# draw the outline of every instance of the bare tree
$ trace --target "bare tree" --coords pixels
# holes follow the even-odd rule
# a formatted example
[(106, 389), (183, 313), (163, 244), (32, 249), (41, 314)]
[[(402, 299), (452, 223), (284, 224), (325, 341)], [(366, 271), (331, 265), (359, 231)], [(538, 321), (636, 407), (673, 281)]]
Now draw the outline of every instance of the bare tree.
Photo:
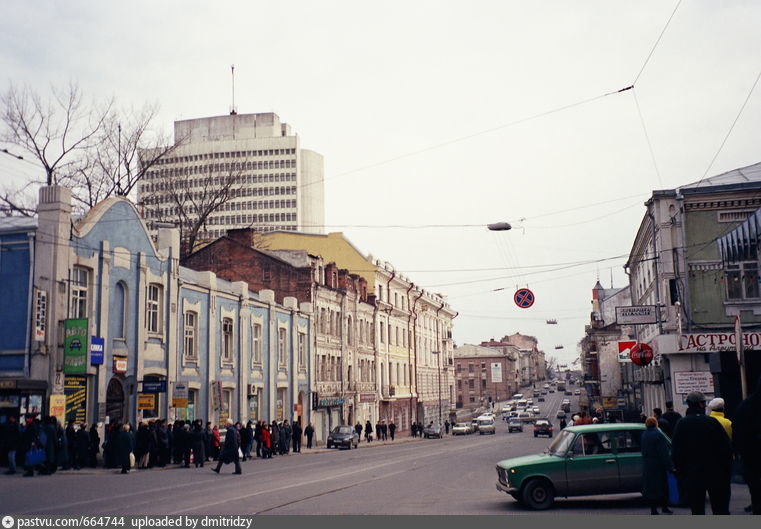
[(76, 160), (78, 155), (97, 145), (101, 140), (99, 133), (103, 128), (110, 115), (113, 102), (110, 101), (104, 105), (83, 106), (82, 94), (77, 84), (72, 81), (65, 91), (52, 86), (52, 97), (46, 101), (35, 91), (29, 87), (19, 88), (11, 84), (6, 92), (0, 96), (2, 107), (0, 117), (3, 127), (0, 139), (24, 150), (40, 163), (45, 173), (45, 185), (52, 185), (59, 182), (61, 175), (65, 173), (68, 166)]
[(112, 114), (102, 128), (102, 138), (98, 148), (87, 151), (71, 176), (71, 186), (74, 191), (74, 199), (88, 209), (111, 195), (126, 196), (130, 195), (149, 170), (163, 157), (171, 152), (184, 142), (180, 139), (172, 144), (164, 134), (151, 131), (150, 127), (158, 113), (158, 105), (146, 105), (138, 111), (133, 110)]
[(208, 165), (205, 173), (192, 178), (182, 174), (163, 178), (161, 184), (163, 188), (145, 198), (146, 205), (160, 205), (149, 209), (154, 211), (152, 220), (176, 224), (180, 232), (182, 258), (189, 255), (201, 245), (200, 234), (205, 231), (212, 215), (223, 209), (225, 204), (242, 195), (245, 161), (229, 164), (227, 168), (216, 170), (212, 164)]
[(158, 113), (157, 105), (146, 105), (138, 110), (118, 111), (112, 98), (104, 104), (94, 102), (88, 106), (83, 103), (83, 96), (77, 84), (72, 82), (66, 89), (51, 88), (51, 97), (47, 100), (29, 87), (19, 88), (11, 84), (6, 92), (0, 96), (0, 140), (17, 147), (30, 154), (43, 170), (39, 179), (16, 182), (13, 188), (0, 191), (0, 209), (9, 214), (33, 215), (36, 198), (31, 191), (38, 186), (56, 184), (71, 188), (77, 210), (87, 210), (111, 195), (129, 195), (148, 170), (162, 157), (182, 143), (178, 141), (171, 143), (161, 134), (155, 132), (150, 128)]

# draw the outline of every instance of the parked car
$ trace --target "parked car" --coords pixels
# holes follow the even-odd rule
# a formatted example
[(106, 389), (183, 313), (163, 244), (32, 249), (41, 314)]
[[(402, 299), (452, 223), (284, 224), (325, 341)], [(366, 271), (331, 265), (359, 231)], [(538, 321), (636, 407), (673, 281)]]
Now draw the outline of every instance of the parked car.
[(600, 424), (568, 427), (562, 430), (544, 453), (503, 460), (497, 463), (496, 469), (498, 476), (496, 489), (508, 494), (521, 503), (532, 509), (549, 509), (557, 497), (641, 492), (643, 462), (640, 440), (646, 425), (638, 423), (605, 423)]
[(456, 423), (452, 429), (452, 435), (465, 435), (473, 433), (473, 429), (471, 423), (463, 422), (459, 422), (461, 423)]
[(479, 431), (478, 430), (478, 420), (477, 418), (473, 418), (471, 421), (471, 428), (473, 432)]
[(439, 438), (439, 439), (443, 438), (444, 433), (444, 429), (442, 425), (438, 424), (432, 424), (427, 425), (423, 430), (423, 435), (426, 439), (433, 438)]
[(480, 416), (478, 420), (479, 433), (482, 435), (488, 433), (495, 434), (496, 432), (495, 422), (493, 417), (485, 416)]
[(552, 424), (549, 419), (545, 417), (546, 418), (540, 418), (535, 421), (533, 431), (535, 438), (541, 435), (546, 435), (551, 438), (553, 435), (553, 428)]
[(513, 417), (508, 420), (508, 432), (511, 433), (514, 431), (518, 431), (523, 432), (523, 422), (516, 417)]
[(326, 448), (340, 447), (344, 447), (348, 449), (357, 448), (359, 440), (359, 437), (353, 426), (347, 425), (338, 425), (329, 434), (326, 443)]

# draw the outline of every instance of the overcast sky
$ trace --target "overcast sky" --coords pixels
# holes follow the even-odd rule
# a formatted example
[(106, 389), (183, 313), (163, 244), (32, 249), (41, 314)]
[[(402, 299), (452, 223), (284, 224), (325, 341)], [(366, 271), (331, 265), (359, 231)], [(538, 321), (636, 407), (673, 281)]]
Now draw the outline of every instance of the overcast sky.
[[(362, 251), (389, 262), (422, 287), (445, 295), (458, 314), (453, 335), (458, 346), (518, 332), (536, 336), (543, 351), (566, 362), (574, 359), (591, 311), (591, 291), (598, 279), (607, 288), (627, 285), (623, 268), (652, 190), (672, 188), (760, 161), (761, 88), (750, 93), (761, 67), (760, 2), (682, 1), (675, 1), (406, 1), (174, 2), (137, 1), (110, 3), (71, 1), (6, 2), (0, 20), (0, 70), (6, 83), (26, 84), (42, 92), (75, 79), (88, 96), (102, 100), (114, 96), (123, 106), (159, 103), (162, 111), (156, 126), (169, 133), (174, 120), (226, 114), (231, 106), (230, 64), (235, 64), (235, 103), (238, 113), (275, 112), (301, 136), (302, 146), (325, 156), (326, 231), (341, 231)], [(0, 157), (0, 183), (5, 184), (36, 171), (31, 164)], [(528, 286), (537, 298), (532, 308), (520, 309), (512, 302), (515, 290)], [(512, 232), (489, 232), (485, 224), (500, 221), (513, 223)], [(749, 93), (750, 97), (726, 142), (721, 146)]]

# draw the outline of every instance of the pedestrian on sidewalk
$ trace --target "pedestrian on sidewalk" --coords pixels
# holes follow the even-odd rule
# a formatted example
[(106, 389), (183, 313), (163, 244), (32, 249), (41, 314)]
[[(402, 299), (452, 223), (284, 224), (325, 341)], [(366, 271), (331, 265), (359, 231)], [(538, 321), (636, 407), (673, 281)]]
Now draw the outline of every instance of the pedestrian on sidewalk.
[(449, 421), (445, 419), (444, 424), (445, 430), (445, 432), (448, 436), (449, 432), (449, 429), (450, 425)]
[(372, 425), (369, 419), (366, 421), (365, 428), (365, 438), (368, 443), (371, 442), (372, 438), (372, 434), (373, 430)]
[(228, 418), (226, 422), (226, 433), (224, 443), (217, 466), (211, 470), (219, 474), (223, 464), (235, 463), (235, 469), (234, 474), (242, 474), (239, 454), (240, 442), (238, 432), (232, 420)]
[(395, 436), (396, 426), (393, 420), (391, 420), (388, 426), (391, 439), (393, 441)]
[[(310, 449), (312, 448), (312, 441), (314, 433), (314, 428), (311, 422), (310, 422), (305, 429), (304, 432), (306, 436), (307, 440), (307, 448)], [(358, 435), (358, 438), (362, 436)], [(361, 429), (361, 424), (360, 426), (360, 431)]]
[(729, 503), (731, 491), (730, 479), (731, 475), (732, 449), (728, 436), (719, 422), (705, 415), (706, 399), (702, 392), (694, 391), (687, 395), (688, 410), (685, 417), (679, 420), (676, 425), (672, 442), (672, 458), (677, 475), (685, 480), (687, 500), (693, 514), (705, 514), (705, 497), (707, 492), (709, 496), (713, 514), (729, 514)]
[(363, 428), (359, 420), (355, 426), (355, 432), (357, 433), (358, 437), (358, 444), (361, 440), (362, 436)]
[(121, 473), (125, 474), (129, 473), (133, 461), (135, 446), (134, 438), (130, 429), (130, 425), (126, 423), (121, 427), (121, 431), (118, 437), (118, 446), (119, 462), (121, 466)]
[(21, 440), (21, 431), (17, 419), (15, 415), (11, 415), (8, 419), (8, 421), (5, 426), (3, 439), (8, 458), (8, 468), (7, 475), (12, 475), (16, 473), (16, 456)]
[(724, 416), (725, 401), (721, 398), (714, 398), (709, 402), (708, 407), (710, 411), (709, 416), (715, 418), (721, 424), (731, 441), (732, 439), (732, 422)]
[(262, 458), (272, 458), (272, 439), (270, 426), (263, 422), (262, 431)]
[(203, 425), (203, 421), (200, 419), (196, 419), (193, 424), (193, 429), (191, 433), (191, 444), (194, 464), (196, 468), (203, 468), (206, 457), (205, 452), (205, 437), (206, 437)]
[(761, 378), (760, 376), (753, 391), (739, 406), (735, 411), (733, 423), (733, 436), (735, 449), (742, 459), (743, 475), (748, 486), (751, 498), (751, 510), (753, 514), (761, 514), (761, 453), (759, 449), (761, 445)]
[(645, 423), (647, 429), (641, 436), (641, 447), (643, 462), (642, 493), (643, 498), (649, 503), (651, 515), (659, 515), (658, 507), (661, 507), (663, 514), (674, 514), (668, 507), (668, 472), (671, 467), (671, 456), (667, 437), (658, 429), (658, 420), (654, 417), (648, 417)]
[(301, 439), (303, 431), (301, 427), (300, 420), (297, 420), (292, 426), (292, 437), (293, 453), (301, 453)]

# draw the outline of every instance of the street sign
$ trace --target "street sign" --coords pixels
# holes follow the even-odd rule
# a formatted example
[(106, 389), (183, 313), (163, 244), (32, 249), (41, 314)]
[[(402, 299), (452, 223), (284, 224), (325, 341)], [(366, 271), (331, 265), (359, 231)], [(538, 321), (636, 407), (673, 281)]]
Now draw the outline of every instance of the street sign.
[(90, 353), (90, 365), (102, 365), (104, 362), (104, 346), (105, 340), (101, 337), (91, 336)]
[(150, 410), (155, 409), (156, 395), (152, 393), (142, 393), (138, 395), (138, 410)]
[(651, 363), (654, 356), (652, 348), (648, 345), (643, 343), (638, 343), (630, 350), (630, 357), (633, 363), (640, 366), (645, 366)]
[(694, 372), (676, 372), (672, 373), (674, 388), (674, 392), (678, 394), (687, 394), (693, 391), (699, 391), (703, 393), (715, 393), (714, 384), (712, 372), (702, 371)]
[(143, 381), (143, 393), (166, 393), (167, 387), (166, 380), (162, 380), (158, 381)]
[(517, 290), (514, 296), (514, 301), (518, 307), (523, 308), (527, 308), (531, 307), (534, 303), (535, 299), (533, 292), (527, 288), (522, 288)]

